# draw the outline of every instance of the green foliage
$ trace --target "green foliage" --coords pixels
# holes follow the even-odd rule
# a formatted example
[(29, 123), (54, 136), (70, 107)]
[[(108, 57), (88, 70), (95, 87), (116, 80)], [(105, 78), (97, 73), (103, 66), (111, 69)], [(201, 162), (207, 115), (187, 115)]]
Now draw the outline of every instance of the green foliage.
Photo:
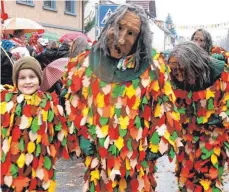
[(174, 28), (172, 18), (169, 12), (166, 18), (166, 21), (165, 22), (166, 26), (172, 34), (173, 35), (177, 36), (175, 35), (177, 35), (175, 27)]
[(94, 15), (93, 19), (88, 22), (84, 28), (84, 33), (88, 33), (95, 25), (96, 18)]

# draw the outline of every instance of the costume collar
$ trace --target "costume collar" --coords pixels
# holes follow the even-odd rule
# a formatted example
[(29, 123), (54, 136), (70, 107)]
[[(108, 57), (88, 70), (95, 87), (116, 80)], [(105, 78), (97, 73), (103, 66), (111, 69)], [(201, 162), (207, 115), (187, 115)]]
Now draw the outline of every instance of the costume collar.
[(121, 61), (114, 58), (108, 56), (104, 56), (104, 54), (103, 50), (99, 49), (95, 50), (94, 52), (92, 47), (90, 54), (89, 55), (89, 62), (91, 69), (95, 75), (105, 82), (109, 83), (113, 82), (114, 83), (131, 81), (137, 78), (146, 71), (147, 68), (150, 67), (150, 62), (142, 59), (140, 62), (141, 63), (139, 68), (136, 72), (134, 68), (135, 66), (135, 55), (131, 55), (122, 60)]

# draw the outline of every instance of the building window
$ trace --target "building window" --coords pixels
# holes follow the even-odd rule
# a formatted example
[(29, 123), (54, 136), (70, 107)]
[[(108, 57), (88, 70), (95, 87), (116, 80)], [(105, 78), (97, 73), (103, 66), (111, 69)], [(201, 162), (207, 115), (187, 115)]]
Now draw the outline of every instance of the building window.
[(75, 0), (66, 0), (65, 3), (65, 13), (68, 14), (72, 15), (76, 15), (75, 4), (76, 6), (76, 4)]
[(16, 3), (19, 4), (31, 6), (34, 6), (33, 0), (17, 0)]
[(49, 10), (56, 11), (56, 0), (44, 0), (43, 8)]

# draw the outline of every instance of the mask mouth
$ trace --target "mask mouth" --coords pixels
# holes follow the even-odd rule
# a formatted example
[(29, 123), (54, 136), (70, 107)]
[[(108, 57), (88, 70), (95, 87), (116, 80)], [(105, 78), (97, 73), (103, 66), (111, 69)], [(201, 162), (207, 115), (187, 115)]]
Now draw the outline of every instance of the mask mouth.
[(116, 45), (114, 47), (116, 51), (117, 49), (118, 54), (121, 54), (121, 49)]

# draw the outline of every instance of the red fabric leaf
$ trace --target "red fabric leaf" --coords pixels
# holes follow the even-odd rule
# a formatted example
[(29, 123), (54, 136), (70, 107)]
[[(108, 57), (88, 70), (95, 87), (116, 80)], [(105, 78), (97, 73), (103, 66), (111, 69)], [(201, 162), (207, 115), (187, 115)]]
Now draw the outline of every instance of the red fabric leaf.
[(99, 155), (103, 158), (105, 158), (107, 155), (107, 149), (106, 149), (103, 147), (99, 147), (98, 152), (99, 150)]
[(27, 117), (31, 117), (32, 116), (31, 111), (31, 105), (25, 105), (23, 108), (23, 112), (22, 113)]
[(137, 192), (138, 191), (138, 187), (139, 185), (138, 180), (134, 178), (135, 179), (132, 179), (130, 183), (131, 185), (131, 191), (133, 192)]
[(21, 136), (21, 132), (18, 126), (15, 126), (12, 131), (12, 141), (18, 141), (18, 140)]
[(2, 124), (2, 126), (5, 127), (9, 127), (10, 119), (10, 114), (8, 113), (4, 113), (6, 114), (2, 115), (2, 120), (1, 118)]

